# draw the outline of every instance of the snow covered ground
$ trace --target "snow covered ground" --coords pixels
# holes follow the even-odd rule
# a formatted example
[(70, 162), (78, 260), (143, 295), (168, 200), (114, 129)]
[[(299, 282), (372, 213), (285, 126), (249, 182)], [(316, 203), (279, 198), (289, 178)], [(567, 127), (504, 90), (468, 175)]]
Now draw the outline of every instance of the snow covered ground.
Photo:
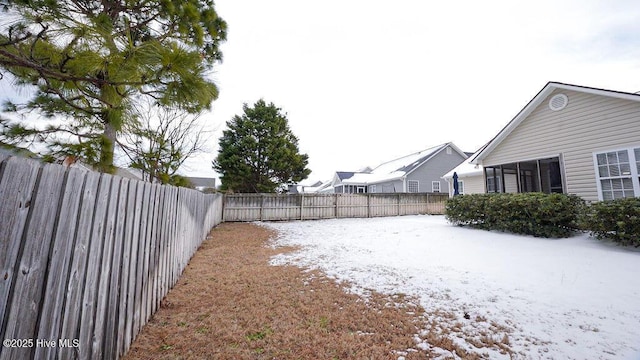
[[(462, 348), (497, 359), (510, 357), (494, 347), (477, 347), (473, 344), (506, 341), (519, 359), (640, 359), (640, 251), (607, 243), (582, 235), (567, 239), (547, 239), (478, 230), (453, 226), (447, 223), (443, 216), (406, 216), (368, 219), (339, 219), (297, 222), (262, 223), (279, 231), (281, 235), (274, 246), (298, 245), (301, 250), (272, 258), (273, 265), (292, 264), (311, 269), (319, 269), (329, 276), (353, 284), (353, 291), (365, 294), (370, 290), (391, 294), (415, 295), (427, 312), (428, 320), (444, 334), (448, 334)], [(431, 347), (417, 334), (418, 347)], [(448, 350), (432, 348), (444, 356), (453, 356)]]

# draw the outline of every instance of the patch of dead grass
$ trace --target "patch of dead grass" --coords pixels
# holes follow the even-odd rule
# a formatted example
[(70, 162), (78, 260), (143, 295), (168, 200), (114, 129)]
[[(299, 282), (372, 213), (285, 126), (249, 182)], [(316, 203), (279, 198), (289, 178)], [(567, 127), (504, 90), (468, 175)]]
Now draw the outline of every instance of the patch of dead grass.
[[(295, 266), (270, 266), (269, 261), (272, 255), (293, 249), (273, 248), (266, 246), (269, 237), (276, 236), (274, 232), (263, 227), (244, 223), (224, 223), (214, 229), (190, 262), (176, 285), (162, 302), (160, 308), (136, 339), (125, 358), (129, 360), (144, 359), (397, 359), (400, 353), (406, 359), (425, 359), (435, 355), (428, 349), (416, 349), (415, 334), (426, 328), (437, 328), (436, 324), (427, 325), (424, 311), (415, 300), (403, 294), (387, 295), (372, 292), (365, 301), (357, 295), (346, 293), (342, 286), (317, 272), (303, 271)], [(464, 358), (480, 358), (462, 349), (452, 341), (448, 332), (431, 331), (423, 336), (431, 346), (451, 351)], [(504, 338), (497, 347), (504, 347)], [(456, 317), (442, 312), (443, 316)]]

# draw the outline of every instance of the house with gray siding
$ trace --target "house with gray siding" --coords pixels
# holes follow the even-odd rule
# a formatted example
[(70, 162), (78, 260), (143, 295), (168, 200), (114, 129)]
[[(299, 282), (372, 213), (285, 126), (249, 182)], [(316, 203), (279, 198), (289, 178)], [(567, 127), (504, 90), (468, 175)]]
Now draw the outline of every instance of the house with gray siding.
[(441, 176), (462, 162), (469, 156), (452, 143), (446, 143), (414, 153), (383, 163), (372, 169), (367, 168), (357, 172), (336, 172), (332, 181), (332, 185), (335, 193), (387, 193), (428, 192), (447, 192), (447, 186)]
[(627, 197), (640, 196), (640, 95), (631, 93), (553, 82), (549, 82), (490, 142), (470, 159), (470, 163), (482, 167), (481, 174), (486, 192), (536, 192), (576, 194), (588, 201), (606, 200)]

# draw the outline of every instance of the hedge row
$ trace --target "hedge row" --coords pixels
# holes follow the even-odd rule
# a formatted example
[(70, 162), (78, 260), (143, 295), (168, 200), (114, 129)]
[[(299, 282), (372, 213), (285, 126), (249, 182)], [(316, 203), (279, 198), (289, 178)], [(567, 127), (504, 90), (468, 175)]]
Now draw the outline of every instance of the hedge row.
[(600, 239), (609, 239), (624, 245), (640, 246), (640, 198), (627, 198), (609, 201), (595, 203), (590, 206), (585, 213), (583, 220), (585, 229), (589, 230), (592, 235)]
[(457, 225), (464, 225), (482, 229), (506, 231), (515, 233), (532, 235), (538, 237), (569, 237), (574, 230), (589, 230), (594, 237), (610, 239), (624, 245), (640, 246), (640, 198), (629, 198), (595, 203), (587, 206), (582, 199), (574, 195), (533, 193), (521, 194), (477, 194), (457, 196), (447, 201), (445, 212), (448, 221)]
[(445, 213), (447, 220), (453, 224), (470, 226), (483, 229), (505, 231), (520, 234), (526, 234), (538, 237), (568, 237), (578, 226), (578, 216), (584, 204), (583, 200), (576, 196), (560, 194), (526, 193), (518, 194), (476, 194), (457, 196), (448, 200), (446, 204)]

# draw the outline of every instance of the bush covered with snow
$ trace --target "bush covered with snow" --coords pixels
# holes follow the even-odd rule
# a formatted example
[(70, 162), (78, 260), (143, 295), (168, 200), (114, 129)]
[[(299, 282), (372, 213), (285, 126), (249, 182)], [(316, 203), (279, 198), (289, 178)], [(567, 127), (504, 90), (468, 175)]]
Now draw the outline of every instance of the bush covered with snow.
[(623, 245), (632, 245), (640, 248), (640, 198), (625, 198), (591, 204), (588, 209), (585, 216), (584, 227), (591, 232), (592, 235), (600, 239), (610, 239)]
[(505, 231), (520, 234), (526, 234), (538, 237), (569, 237), (578, 226), (579, 215), (583, 212), (584, 201), (576, 195), (532, 193), (522, 193), (520, 194), (476, 194), (457, 196), (448, 200), (445, 209), (445, 214), (448, 221), (454, 224), (474, 227), (489, 230)]

